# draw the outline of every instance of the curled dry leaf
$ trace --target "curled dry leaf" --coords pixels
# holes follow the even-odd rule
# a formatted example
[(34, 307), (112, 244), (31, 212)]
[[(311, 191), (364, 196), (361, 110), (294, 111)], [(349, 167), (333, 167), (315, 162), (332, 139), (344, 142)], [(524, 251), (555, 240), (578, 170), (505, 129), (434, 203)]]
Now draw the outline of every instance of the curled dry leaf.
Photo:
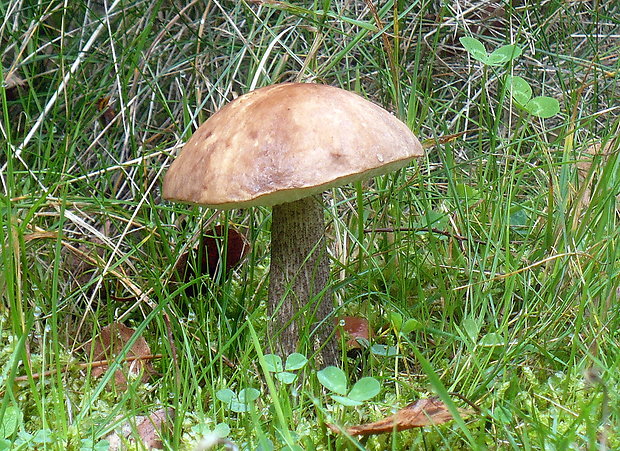
[[(134, 334), (134, 330), (120, 323), (113, 323), (103, 328), (98, 336), (92, 340), (87, 348), (90, 352), (94, 361), (106, 360), (110, 361), (114, 360), (130, 340)], [(126, 374), (138, 375), (142, 372), (142, 381), (146, 382), (155, 372), (149, 359), (151, 358), (151, 351), (149, 346), (143, 337), (138, 337), (125, 355), (129, 360), (123, 364), (123, 368), (115, 371), (115, 385), (120, 389), (125, 389), (127, 386), (127, 379)], [(100, 377), (108, 368), (107, 364), (93, 368), (91, 375), (94, 377)]]
[[(197, 246), (192, 252), (196, 253), (202, 248), (202, 253), (200, 261), (196, 260), (197, 268), (189, 263), (190, 252), (186, 252), (181, 255), (176, 265), (176, 271), (181, 282), (186, 283), (207, 273), (213, 278), (218, 272), (219, 266), (224, 260), (222, 247), (224, 243), (224, 238), (227, 233), (226, 251), (225, 249), (226, 261), (226, 273), (238, 266), (248, 254), (250, 250), (250, 245), (246, 237), (235, 229), (231, 227), (225, 232), (223, 226), (216, 226), (212, 231), (203, 233)], [(188, 295), (194, 295), (193, 285), (188, 288)]]
[(109, 443), (109, 450), (114, 451), (125, 449), (127, 444), (135, 446), (137, 441), (132, 438), (133, 425), (136, 425), (135, 430), (142, 444), (139, 449), (164, 449), (161, 437), (164, 430), (170, 427), (175, 413), (173, 409), (169, 408), (167, 409), (161, 408), (146, 417), (142, 416), (138, 416), (129, 421), (124, 422), (119, 430), (111, 433), (106, 438)]
[(347, 316), (337, 319), (338, 323), (342, 327), (337, 327), (336, 334), (336, 338), (340, 340), (340, 334), (341, 328), (345, 333), (347, 349), (357, 349), (362, 347), (358, 339), (370, 340), (371, 336), (371, 332), (368, 320), (367, 319), (353, 316)]
[[(437, 397), (421, 399), (411, 404), (392, 415), (376, 422), (349, 427), (344, 430), (348, 435), (360, 435), (364, 436), (385, 433), (389, 433), (394, 430), (399, 431), (420, 427), (443, 424), (453, 419), (452, 415), (445, 404)], [(343, 432), (339, 428), (332, 424), (326, 424), (334, 434)], [(471, 413), (464, 409), (459, 409), (460, 416), (467, 416)]]
[(58, 232), (52, 231), (33, 231), (35, 232), (24, 234), (23, 238), (25, 242), (27, 242), (40, 239), (57, 239), (58, 235)]

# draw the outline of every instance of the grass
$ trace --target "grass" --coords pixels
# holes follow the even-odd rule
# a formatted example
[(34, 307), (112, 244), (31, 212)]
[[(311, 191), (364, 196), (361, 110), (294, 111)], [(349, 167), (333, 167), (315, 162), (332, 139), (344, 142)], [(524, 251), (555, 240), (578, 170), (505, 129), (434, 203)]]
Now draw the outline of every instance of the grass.
[[(219, 422), (229, 426), (228, 440), (251, 449), (282, 448), (281, 441), (307, 449), (612, 449), (620, 447), (617, 427), (619, 412), (620, 178), (618, 93), (620, 89), (620, 11), (617, 3), (543, 1), (539, 4), (464, 2), (305, 2), (303, 6), (281, 2), (112, 2), (106, 11), (101, 2), (11, 1), (1, 3), (2, 79), (19, 76), (21, 86), (0, 88), (1, 121), (0, 334), (2, 447), (25, 449), (92, 449), (120, 424), (135, 417), (171, 406), (177, 413), (163, 440), (167, 449), (190, 449)], [(328, 398), (311, 366), (301, 369), (299, 384), (281, 385), (264, 369), (265, 308), (270, 212), (260, 208), (226, 213), (167, 203), (160, 198), (161, 175), (196, 126), (233, 97), (260, 86), (293, 79), (326, 83), (355, 91), (396, 113), (423, 139), (435, 142), (422, 162), (359, 187), (345, 186), (327, 194), (333, 287), (340, 314), (366, 316), (377, 333), (371, 343), (397, 349), (393, 357), (366, 351), (342, 364), (351, 381), (370, 375), (382, 382), (381, 394), (360, 408), (344, 408)], [(76, 364), (90, 360), (83, 344), (116, 320), (133, 328), (149, 342), (156, 374), (147, 384), (134, 378), (125, 391), (115, 386), (113, 369), (102, 380)], [(198, 293), (191, 297), (171, 276), (179, 254), (193, 247), (204, 224), (232, 224), (247, 235), (253, 247), (248, 260), (230, 275), (189, 281)], [(474, 404), (480, 411), (448, 424), (362, 440), (331, 435), (324, 423), (350, 425), (377, 420), (418, 399), (436, 394), (455, 407), (468, 407), (459, 396)], [(533, 85), (534, 93), (559, 99), (562, 113), (544, 121), (524, 114), (511, 103), (501, 84), (503, 69), (491, 70), (468, 58), (457, 38), (474, 35), (490, 49), (516, 42), (525, 52), (512, 70)], [(235, 414), (216, 398), (219, 389), (259, 388), (255, 409)], [(418, 322), (413, 333), (399, 335), (390, 319), (396, 311)], [(439, 138), (465, 131), (452, 141)]]

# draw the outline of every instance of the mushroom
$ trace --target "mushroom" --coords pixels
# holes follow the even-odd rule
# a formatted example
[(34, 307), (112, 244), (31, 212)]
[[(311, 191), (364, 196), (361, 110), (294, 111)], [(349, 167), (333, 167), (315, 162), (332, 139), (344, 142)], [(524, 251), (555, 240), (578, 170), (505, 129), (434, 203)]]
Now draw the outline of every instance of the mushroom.
[(324, 346), (322, 353), (324, 363), (335, 363), (337, 359), (336, 343), (327, 341), (333, 322), (333, 304), (328, 286), (329, 264), (325, 241), (324, 209), (321, 193), (330, 188), (380, 175), (403, 167), (416, 157), (423, 156), (423, 149), (419, 141), (405, 124), (380, 107), (356, 94), (331, 86), (307, 83), (284, 83), (261, 88), (239, 97), (222, 108), (197, 129), (170, 167), (164, 178), (163, 195), (166, 199), (196, 204), (218, 209), (229, 209), (256, 206), (272, 206), (270, 279), (268, 291), (268, 309), (274, 320), (271, 349), (286, 355), (295, 352), (304, 327), (321, 322), (313, 341)]

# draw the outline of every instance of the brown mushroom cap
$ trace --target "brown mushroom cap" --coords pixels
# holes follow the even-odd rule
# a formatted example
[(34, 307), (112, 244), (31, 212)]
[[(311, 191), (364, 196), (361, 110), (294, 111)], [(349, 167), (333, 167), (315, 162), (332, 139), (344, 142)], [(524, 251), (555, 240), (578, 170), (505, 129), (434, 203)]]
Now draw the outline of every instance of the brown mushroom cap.
[(222, 108), (198, 128), (171, 166), (164, 179), (163, 198), (224, 209), (261, 205), (268, 206), (297, 200), (336, 186), (386, 173), (404, 166), (412, 159), (423, 155), (423, 149), (419, 141), (405, 124), (380, 107), (351, 92), (325, 85), (297, 83), (284, 83), (261, 88), (239, 97)]

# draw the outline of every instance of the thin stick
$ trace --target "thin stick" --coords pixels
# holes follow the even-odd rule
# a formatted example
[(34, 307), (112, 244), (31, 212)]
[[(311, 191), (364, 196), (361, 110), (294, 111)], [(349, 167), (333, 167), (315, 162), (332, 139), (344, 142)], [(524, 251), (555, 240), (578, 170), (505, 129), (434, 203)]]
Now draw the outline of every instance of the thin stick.
[[(109, 365), (114, 361), (106, 360), (100, 360), (96, 361), (76, 364), (74, 368), (80, 369), (95, 368)], [(124, 358), (120, 363), (125, 363), (140, 360), (153, 360), (162, 358), (164, 354), (154, 354), (152, 355), (132, 356)], [(34, 380), (53, 375), (59, 371), (64, 372), (71, 368), (67, 367), (63, 370), (49, 370), (39, 373), (32, 373), (32, 379)], [(14, 381), (27, 381), (30, 377), (27, 375), (15, 377)]]

